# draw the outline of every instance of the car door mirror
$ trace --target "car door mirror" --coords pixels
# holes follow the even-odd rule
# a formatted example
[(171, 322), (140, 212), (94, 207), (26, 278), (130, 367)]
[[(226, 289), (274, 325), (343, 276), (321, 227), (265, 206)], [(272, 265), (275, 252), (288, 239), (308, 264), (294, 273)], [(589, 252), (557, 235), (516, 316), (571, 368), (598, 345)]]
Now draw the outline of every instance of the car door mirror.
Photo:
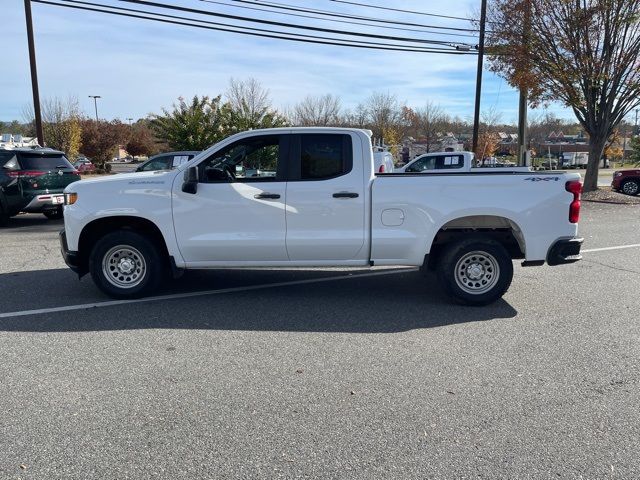
[(184, 173), (184, 180), (182, 186), (182, 191), (186, 193), (193, 194), (197, 193), (198, 177), (198, 171), (196, 166), (192, 166), (187, 169)]

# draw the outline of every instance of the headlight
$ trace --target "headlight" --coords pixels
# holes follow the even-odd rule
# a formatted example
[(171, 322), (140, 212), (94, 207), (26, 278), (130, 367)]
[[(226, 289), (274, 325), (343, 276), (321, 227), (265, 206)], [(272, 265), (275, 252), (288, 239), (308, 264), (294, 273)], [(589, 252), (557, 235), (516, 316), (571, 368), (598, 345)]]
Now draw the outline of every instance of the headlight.
[(77, 200), (78, 196), (78, 194), (74, 192), (70, 193), (65, 193), (64, 196), (64, 205), (70, 205), (74, 204)]
[(615, 177), (619, 177), (623, 175), (622, 174), (621, 172), (615, 172), (614, 175)]

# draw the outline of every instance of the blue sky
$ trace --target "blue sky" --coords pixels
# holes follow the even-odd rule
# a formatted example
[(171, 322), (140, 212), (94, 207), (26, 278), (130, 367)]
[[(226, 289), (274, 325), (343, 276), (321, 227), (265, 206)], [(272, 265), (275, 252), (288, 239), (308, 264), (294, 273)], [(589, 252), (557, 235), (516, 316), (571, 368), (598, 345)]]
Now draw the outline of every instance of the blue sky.
[[(381, 51), (304, 44), (166, 24), (33, 3), (33, 13), (41, 98), (75, 96), (86, 113), (93, 114), (93, 102), (87, 95), (101, 95), (98, 105), (100, 118), (140, 118), (171, 105), (179, 96), (216, 95), (225, 92), (230, 78), (256, 78), (270, 93), (274, 107), (281, 109), (292, 106), (306, 96), (332, 93), (341, 97), (343, 108), (353, 108), (373, 91), (389, 91), (412, 107), (420, 107), (430, 100), (451, 114), (470, 119), (473, 112), (476, 57)], [(23, 108), (31, 102), (31, 93), (23, 0), (9, 0), (3, 6), (2, 63), (0, 79), (0, 120), (22, 119)], [(465, 27), (464, 23), (451, 20), (364, 9), (323, 0), (278, 0), (289, 5), (359, 14), (374, 17), (439, 25)], [(505, 82), (485, 69), (481, 110), (493, 108), (501, 113), (503, 122), (516, 122), (518, 95)], [(465, 17), (476, 11), (478, 2), (465, 0), (407, 1), (383, 2), (378, 0), (360, 2)], [(193, 0), (158, 0), (163, 2), (222, 12), (339, 29), (355, 29), (359, 27), (268, 14)], [(572, 119), (571, 113), (558, 104), (548, 108), (562, 118)], [(411, 36), (411, 32), (376, 30), (381, 35)], [(469, 38), (450, 37), (454, 41), (475, 41)], [(104, 0), (100, 3), (118, 4), (117, 0)], [(127, 8), (135, 5), (119, 3)]]

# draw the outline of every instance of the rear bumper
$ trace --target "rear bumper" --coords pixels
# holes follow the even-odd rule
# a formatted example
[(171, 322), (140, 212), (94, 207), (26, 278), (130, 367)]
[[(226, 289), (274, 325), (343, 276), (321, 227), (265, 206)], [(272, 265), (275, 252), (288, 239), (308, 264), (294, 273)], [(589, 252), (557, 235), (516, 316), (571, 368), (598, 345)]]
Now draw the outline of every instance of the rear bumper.
[(63, 205), (63, 193), (61, 190), (60, 192), (35, 195), (27, 205), (21, 210), (31, 213), (39, 213), (48, 210), (52, 210), (61, 209)]
[(560, 239), (555, 242), (548, 251), (546, 260), (548, 265), (552, 266), (576, 262), (582, 259), (580, 252), (581, 246), (584, 240), (583, 238), (571, 238), (569, 239)]
[(68, 248), (65, 230), (64, 229), (59, 232), (59, 237), (61, 249), (61, 253), (64, 260), (66, 264), (70, 269), (76, 273), (81, 276), (87, 273), (85, 268), (82, 265), (80, 259), (79, 252), (75, 251), (70, 251)]

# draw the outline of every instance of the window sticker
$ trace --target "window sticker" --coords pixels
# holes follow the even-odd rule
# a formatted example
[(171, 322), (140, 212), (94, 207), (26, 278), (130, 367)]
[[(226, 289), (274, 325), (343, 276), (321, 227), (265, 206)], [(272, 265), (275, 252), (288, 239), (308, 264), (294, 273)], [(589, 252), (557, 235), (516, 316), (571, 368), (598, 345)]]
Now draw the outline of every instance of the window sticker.
[(189, 161), (189, 157), (187, 156), (174, 156), (172, 166), (175, 167), (176, 167), (188, 162)]

